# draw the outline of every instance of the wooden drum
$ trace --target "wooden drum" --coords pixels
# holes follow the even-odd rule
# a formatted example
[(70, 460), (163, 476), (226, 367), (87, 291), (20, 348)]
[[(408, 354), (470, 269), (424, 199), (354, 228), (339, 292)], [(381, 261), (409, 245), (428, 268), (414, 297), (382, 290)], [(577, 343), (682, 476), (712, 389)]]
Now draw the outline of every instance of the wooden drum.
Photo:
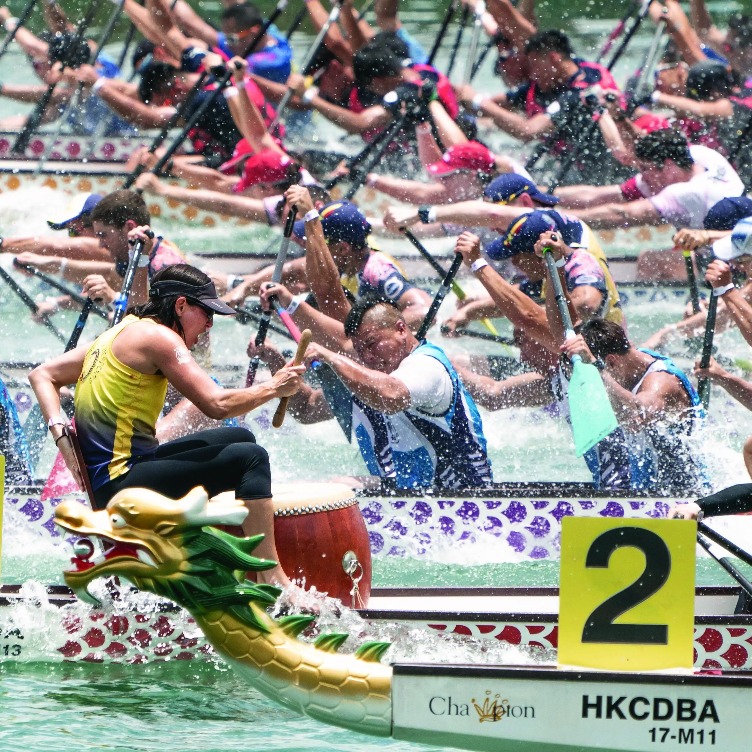
[[(275, 539), (281, 565), (290, 578), (300, 583), (307, 589), (313, 586), (319, 591), (341, 600), (347, 606), (366, 607), (370, 596), (372, 574), (370, 545), (367, 530), (355, 494), (348, 485), (334, 483), (295, 482), (273, 484), (273, 492), (275, 515)], [(358, 580), (359, 599), (354, 605), (352, 598), (353, 578)], [(343, 560), (350, 551), (355, 557), (348, 555), (352, 577), (346, 573)]]

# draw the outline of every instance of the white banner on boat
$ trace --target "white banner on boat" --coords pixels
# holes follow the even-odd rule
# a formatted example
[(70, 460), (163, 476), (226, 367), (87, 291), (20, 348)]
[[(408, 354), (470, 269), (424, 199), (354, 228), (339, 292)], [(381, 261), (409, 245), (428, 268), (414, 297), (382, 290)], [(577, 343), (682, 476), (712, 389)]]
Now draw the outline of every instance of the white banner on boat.
[(663, 676), (565, 671), (534, 669), (494, 669), (395, 665), (393, 684), (393, 734), (395, 738), (493, 752), (545, 752), (581, 750), (632, 752), (716, 749), (725, 752), (750, 752), (748, 705), (752, 697), (752, 682), (748, 679), (683, 675)]

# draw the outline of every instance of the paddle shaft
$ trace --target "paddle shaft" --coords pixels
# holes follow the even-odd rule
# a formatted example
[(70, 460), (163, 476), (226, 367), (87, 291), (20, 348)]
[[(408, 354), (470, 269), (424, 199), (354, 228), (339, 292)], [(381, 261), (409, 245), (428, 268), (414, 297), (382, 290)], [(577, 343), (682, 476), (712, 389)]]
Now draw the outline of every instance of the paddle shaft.
[(698, 533), (700, 533), (724, 548), (746, 564), (752, 567), (752, 555), (729, 540), (702, 521), (698, 521), (697, 525), (698, 529)]
[(436, 293), (427, 313), (418, 331), (415, 336), (419, 340), (423, 340), (434, 321), (440, 307), (444, 299), (451, 288), (452, 282), (458, 271), (462, 263), (462, 255), (457, 253), (439, 288)]
[(18, 19), (16, 25), (6, 36), (0, 49), (0, 59), (3, 57), (16, 35), (18, 30), (22, 27), (25, 26), (31, 15), (36, 5), (37, 0), (29, 0)]
[[(133, 246), (128, 265), (126, 270), (122, 287), (120, 293), (113, 303), (114, 312), (112, 321), (111, 328), (120, 323), (124, 316), (127, 308), (128, 302), (136, 271), (138, 267), (143, 250), (144, 242), (137, 239)], [(148, 234), (151, 239), (155, 236), (150, 230)]]
[[(297, 209), (293, 205), (289, 211), (284, 227), (283, 236), (277, 256), (271, 279), (271, 283), (279, 283), (282, 277), (282, 273), (297, 213)], [(262, 313), (254, 343), (257, 348), (264, 344), (271, 320), (271, 309)], [(260, 361), (260, 357), (257, 353), (250, 361), (246, 377), (246, 387), (253, 386)]]
[[(189, 133), (222, 93), (224, 88), (230, 80), (232, 75), (232, 70), (228, 67), (217, 81), (216, 87), (205, 99), (185, 123), (179, 134), (151, 170), (153, 174), (160, 175), (162, 170), (185, 140)], [(274, 11), (251, 40), (241, 56), (247, 58), (251, 53), (258, 42), (266, 34), (268, 30), (287, 6), (287, 0), (280, 0)], [(198, 81), (191, 90), (184, 103), (180, 108), (182, 115), (173, 118), (175, 123), (184, 115), (190, 105), (189, 103), (197, 94), (199, 89)], [(126, 181), (123, 187), (130, 187), (143, 169), (135, 171)], [(152, 147), (149, 152), (154, 152), (166, 137), (159, 133), (158, 139), (162, 136), (161, 141)], [(209, 76), (209, 72), (203, 71), (199, 79), (203, 84)], [(171, 119), (166, 128), (171, 128), (173, 124)]]
[[(549, 248), (543, 248), (543, 254), (551, 280), (555, 296), (555, 300), (563, 326), (565, 330), (565, 339), (571, 339), (575, 334), (570, 313), (559, 275), (559, 271), (552, 253)], [(574, 357), (580, 359), (579, 355)]]
[(699, 545), (725, 570), (731, 575), (748, 595), (752, 598), (752, 584), (730, 560), (724, 556), (718, 556), (712, 549), (712, 544), (702, 534), (698, 532), (697, 539)]
[(700, 302), (698, 284), (695, 272), (692, 254), (690, 250), (684, 250), (683, 253), (684, 260), (688, 281), (693, 313), (700, 313)]
[[(646, 53), (635, 84), (631, 98), (631, 102), (635, 105), (642, 99), (642, 93), (651, 74), (662, 52), (663, 47), (662, 42), (665, 35), (665, 28), (660, 24), (657, 25), (651, 44)], [(633, 105), (630, 110), (636, 109)]]
[(461, 45), (464, 31), (470, 16), (471, 11), (469, 5), (463, 5), (462, 11), (454, 42), (450, 54), (450, 59), (445, 74), (448, 80), (451, 77), (454, 67), (459, 49)]
[(394, 139), (403, 127), (407, 119), (407, 115), (403, 114), (393, 121), (393, 123), (379, 135), (378, 142), (367, 166), (352, 177), (352, 182), (344, 196), (344, 200), (348, 201), (352, 199), (365, 181), (367, 175), (381, 159), (383, 155)]
[[(703, 343), (702, 352), (700, 360), (700, 368), (707, 368), (710, 362), (712, 356), (718, 299), (717, 295), (711, 294), (708, 303), (707, 317), (703, 339)], [(707, 409), (709, 404), (711, 381), (704, 377), (699, 379), (698, 384), (698, 393), (704, 407)]]
[[(32, 274), (46, 284), (55, 289), (68, 296), (76, 303), (81, 306), (85, 305), (89, 298), (85, 298), (81, 295), (52, 277), (42, 272), (33, 266), (21, 264), (14, 260), (14, 266), (27, 272)], [(106, 311), (98, 307), (94, 306), (92, 310), (96, 315), (105, 320), (109, 320), (109, 316)]]
[(494, 335), (487, 332), (483, 332), (467, 329), (455, 329), (455, 334), (459, 336), (463, 336), (488, 341), (507, 346), (517, 346), (513, 337), (506, 337), (499, 335)]
[[(16, 154), (23, 154), (28, 146), (30, 139), (41, 123), (45, 112), (52, 98), (57, 82), (53, 82), (48, 87), (35, 108), (28, 117), (24, 127), (17, 138), (12, 148), (12, 152)], [(68, 46), (64, 58), (60, 61), (63, 67), (68, 67), (68, 62), (73, 51), (81, 42), (87, 29), (92, 22), (102, 0), (92, 0), (84, 16), (79, 22)]]
[[(341, 11), (341, 4), (338, 0), (334, 0), (330, 13), (326, 21), (322, 26), (308, 51), (300, 68), (301, 75), (306, 76), (310, 75), (314, 61), (319, 51), (332, 24), (336, 23)], [(288, 88), (277, 106), (276, 114), (268, 129), (269, 131), (273, 131), (281, 119), (282, 115), (294, 93), (291, 89)]]
[[(302, 363), (312, 335), (310, 330), (306, 329), (301, 334), (298, 344), (297, 350), (292, 364), (296, 366)], [(289, 397), (282, 397), (280, 400), (272, 420), (272, 427), (279, 428), (283, 423), (289, 401)]]
[(629, 5), (627, 11), (611, 33), (609, 35), (605, 41), (597, 57), (595, 62), (600, 63), (610, 50), (617, 38), (619, 38), (623, 33), (627, 22), (632, 16), (636, 10), (636, 6)]
[(448, 29), (458, 5), (457, 0), (451, 0), (451, 1), (447, 8), (443, 21), (428, 57), (427, 62), (428, 65), (433, 65), (436, 56)]
[[(0, 276), (10, 288), (24, 304), (34, 314), (38, 314), (39, 308), (35, 301), (27, 294), (6, 270), (0, 267)], [(45, 315), (40, 318), (42, 324), (58, 339), (62, 342), (67, 342), (67, 338)]]
[(486, 10), (485, 4), (485, 0), (477, 0), (473, 13), (473, 26), (470, 43), (468, 50), (463, 77), (463, 84), (468, 84), (471, 82), (479, 44), (480, 36), (483, 29), (482, 22), (482, 17)]
[(86, 324), (89, 314), (94, 307), (94, 300), (91, 298), (87, 298), (81, 310), (65, 348), (65, 352), (68, 352), (76, 347)]

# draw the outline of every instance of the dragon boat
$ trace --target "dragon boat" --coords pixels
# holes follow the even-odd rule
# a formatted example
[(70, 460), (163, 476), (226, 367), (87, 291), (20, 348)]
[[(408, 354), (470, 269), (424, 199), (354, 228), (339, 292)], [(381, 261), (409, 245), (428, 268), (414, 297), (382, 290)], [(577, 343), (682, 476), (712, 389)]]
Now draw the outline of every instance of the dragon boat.
[(65, 162), (77, 162), (92, 163), (101, 162), (124, 163), (139, 148), (148, 147), (153, 139), (149, 134), (135, 137), (94, 138), (86, 135), (58, 135), (41, 131), (35, 134), (31, 139), (23, 154), (19, 156), (12, 153), (12, 148), (19, 134), (11, 131), (0, 131), (0, 160), (10, 160), (27, 161), (35, 164), (46, 155), (48, 159)]
[[(480, 492), (476, 489), (442, 494), (411, 493), (385, 494), (381, 492), (358, 495), (347, 485), (335, 483), (298, 483), (274, 484), (277, 520), (298, 518), (301, 527), (333, 524), (330, 518), (336, 510), (357, 507), (365, 522), (364, 531), (370, 551), (375, 557), (410, 557), (434, 559), (482, 545), (486, 553), (496, 561), (519, 561), (558, 558), (562, 519), (569, 516), (662, 518), (677, 499), (636, 495), (632, 493), (600, 492), (588, 483), (501, 483)], [(60, 537), (55, 522), (55, 510), (65, 499), (53, 495), (43, 498), (43, 489), (38, 487), (8, 487), (5, 492), (5, 515), (19, 517), (22, 524), (47, 537)], [(88, 504), (81, 493), (72, 496), (82, 506)]]
[(689, 745), (714, 746), (732, 752), (748, 749), (745, 701), (752, 697), (752, 680), (742, 672), (724, 671), (617, 672), (559, 668), (548, 662), (517, 665), (395, 662), (385, 666), (390, 643), (365, 639), (352, 653), (339, 653), (349, 634), (316, 632), (316, 617), (305, 613), (270, 616), (266, 609), (275, 603), (280, 590), (246, 580), (237, 572), (259, 571), (274, 565), (252, 556), (258, 539), (236, 539), (213, 526), (239, 524), (247, 512), (242, 503), (226, 497), (210, 501), (200, 488), (178, 501), (142, 489), (132, 489), (114, 496), (106, 509), (95, 513), (72, 501), (59, 505), (55, 521), (70, 534), (84, 537), (77, 541), (65, 581), (81, 598), (93, 599), (88, 588), (98, 577), (125, 577), (137, 587), (183, 605), (221, 658), (267, 697), (317, 720), (371, 735), (477, 750), (572, 752), (576, 750), (639, 751), (656, 746), (673, 752)]

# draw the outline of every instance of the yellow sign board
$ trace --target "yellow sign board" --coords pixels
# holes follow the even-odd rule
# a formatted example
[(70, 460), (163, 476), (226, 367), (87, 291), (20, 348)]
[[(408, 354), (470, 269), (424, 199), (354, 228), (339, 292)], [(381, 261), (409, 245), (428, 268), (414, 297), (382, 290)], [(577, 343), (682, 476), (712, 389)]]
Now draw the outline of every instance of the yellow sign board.
[(560, 574), (560, 605), (558, 651), (558, 664), (607, 670), (647, 671), (674, 668), (693, 668), (694, 600), (697, 523), (685, 520), (564, 517), (563, 521)]

